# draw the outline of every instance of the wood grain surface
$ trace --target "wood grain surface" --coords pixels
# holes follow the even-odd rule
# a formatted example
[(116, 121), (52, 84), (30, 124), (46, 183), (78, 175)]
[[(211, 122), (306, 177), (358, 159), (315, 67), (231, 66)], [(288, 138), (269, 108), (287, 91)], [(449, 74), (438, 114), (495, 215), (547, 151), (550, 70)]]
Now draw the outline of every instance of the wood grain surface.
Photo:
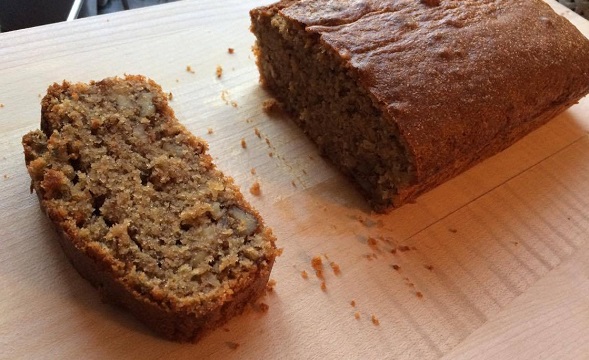
[[(589, 131), (589, 97), (508, 149), (389, 215), (373, 215), (353, 186), (329, 165), (289, 119), (265, 114), (261, 104), (270, 96), (260, 89), (251, 48), (254, 38), (249, 32), (248, 11), (262, 1), (185, 1), (25, 30), (0, 34), (0, 291), (0, 359), (158, 359), (570, 359), (589, 359)], [(100, 302), (96, 291), (77, 274), (60, 250), (56, 237), (30, 189), (20, 142), (23, 134), (39, 126), (40, 98), (49, 84), (63, 80), (84, 81), (125, 74), (145, 74), (174, 95), (171, 104), (181, 122), (208, 141), (218, 167), (231, 176), (273, 229), (285, 251), (274, 267), (275, 290), (260, 300), (270, 308), (265, 312), (253, 308), (195, 344), (177, 344), (158, 338), (122, 310)], [(589, 36), (589, 23), (552, 0), (550, 4)], [(322, 256), (327, 287), (324, 292), (310, 264), (313, 256)], [(256, 180), (261, 186), (261, 196), (254, 196), (247, 191)], [(341, 275), (331, 270), (330, 261), (340, 266)], [(221, 79), (216, 76), (217, 65), (223, 68)]]

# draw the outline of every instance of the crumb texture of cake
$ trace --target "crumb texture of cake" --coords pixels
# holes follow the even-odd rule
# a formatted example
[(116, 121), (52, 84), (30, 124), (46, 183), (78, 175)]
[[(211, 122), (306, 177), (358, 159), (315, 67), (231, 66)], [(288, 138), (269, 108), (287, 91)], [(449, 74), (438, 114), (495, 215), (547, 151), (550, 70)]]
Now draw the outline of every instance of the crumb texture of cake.
[(76, 269), (98, 289), (105, 300), (122, 305), (158, 333), (176, 341), (196, 341), (204, 332), (226, 321), (263, 293), (276, 255), (275, 239), (258, 214), (244, 199), (232, 180), (221, 173), (214, 165), (203, 140), (192, 135), (178, 122), (159, 85), (141, 76), (128, 75), (123, 78), (110, 78), (86, 84), (64, 82), (50, 86), (42, 102), (41, 130), (32, 131), (23, 137), (26, 164), (41, 205), (60, 235), (60, 243)]
[(576, 102), (589, 91), (589, 41), (572, 25), (541, 0), (467, 0), (463, 1), (365, 0), (307, 0), (297, 1), (285, 0), (250, 12), (256, 43), (254, 48), (262, 85), (271, 91), (284, 108), (333, 163), (356, 182), (375, 210), (384, 211), (407, 202), (492, 155), (506, 148)]

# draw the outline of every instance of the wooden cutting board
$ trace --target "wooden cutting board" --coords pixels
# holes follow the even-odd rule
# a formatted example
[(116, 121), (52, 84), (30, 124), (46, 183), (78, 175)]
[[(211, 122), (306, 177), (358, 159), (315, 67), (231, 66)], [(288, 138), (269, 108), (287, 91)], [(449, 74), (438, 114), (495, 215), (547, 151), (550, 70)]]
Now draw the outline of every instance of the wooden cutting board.
[[(513, 146), (406, 206), (386, 215), (373, 215), (352, 185), (335, 170), (288, 119), (266, 116), (261, 104), (269, 96), (260, 89), (251, 48), (248, 11), (262, 1), (185, 1), (10, 33), (0, 34), (0, 182), (0, 358), (106, 359), (111, 358), (316, 359), (482, 359), (589, 358), (589, 97)], [(284, 251), (274, 267), (275, 290), (260, 300), (270, 307), (267, 312), (251, 309), (196, 344), (176, 344), (156, 337), (122, 310), (100, 303), (97, 293), (70, 266), (30, 189), (20, 143), (21, 135), (39, 126), (40, 98), (54, 80), (86, 81), (125, 73), (149, 75), (174, 95), (171, 103), (180, 121), (196, 134), (206, 139), (219, 167), (235, 181), (274, 230)], [(587, 37), (589, 22), (551, 1), (555, 9), (573, 22)], [(313, 256), (321, 256), (325, 265), (326, 292), (309, 264)], [(261, 196), (252, 196), (248, 190), (255, 181), (261, 183)], [(341, 275), (333, 272), (329, 262), (339, 265)], [(217, 65), (223, 68), (222, 78), (216, 78)], [(240, 147), (244, 137), (248, 148)]]

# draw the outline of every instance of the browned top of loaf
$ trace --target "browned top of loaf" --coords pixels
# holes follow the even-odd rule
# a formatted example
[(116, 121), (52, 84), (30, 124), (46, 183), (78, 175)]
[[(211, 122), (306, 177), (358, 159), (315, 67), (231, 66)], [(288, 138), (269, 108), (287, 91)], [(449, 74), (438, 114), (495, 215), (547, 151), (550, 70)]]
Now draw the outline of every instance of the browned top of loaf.
[(244, 200), (237, 187), (214, 166), (205, 142), (189, 133), (176, 119), (165, 95), (157, 84), (140, 76), (127, 76), (123, 78), (111, 78), (88, 84), (54, 84), (43, 99), (41, 129), (27, 134), (23, 139), (27, 166), (43, 207), (60, 232), (77, 248), (136, 296), (175, 312), (181, 311), (198, 316), (216, 309), (252, 284), (260, 273), (268, 272), (277, 253), (272, 235), (259, 216)]
[(555, 13), (541, 0), (466, 0), (458, 1), (378, 0), (305, 0), (301, 1), (283, 1), (275, 5), (283, 16), (305, 27), (307, 32), (317, 34), (324, 45), (340, 54), (371, 94), (374, 100), (396, 124), (415, 162), (418, 181), (434, 176), (439, 168), (460, 167), (460, 155), (485, 150), (485, 146), (499, 134), (541, 114), (557, 104), (577, 100), (589, 91), (589, 42), (569, 22)]

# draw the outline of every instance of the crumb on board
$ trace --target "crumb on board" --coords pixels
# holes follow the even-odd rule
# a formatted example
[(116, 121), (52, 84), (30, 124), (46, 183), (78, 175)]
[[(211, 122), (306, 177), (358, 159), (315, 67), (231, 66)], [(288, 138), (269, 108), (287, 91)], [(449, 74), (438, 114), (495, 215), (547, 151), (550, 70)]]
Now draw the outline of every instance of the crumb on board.
[(274, 155), (274, 153), (272, 152), (268, 152), (268, 156), (271, 157), (275, 156)]
[(259, 302), (261, 303), (256, 304), (256, 310), (260, 312), (265, 313), (269, 310), (269, 306), (265, 303), (263, 302)]
[(267, 99), (263, 101), (262, 106), (263, 111), (267, 113), (268, 114), (279, 112), (281, 108), (280, 109), (280, 104), (276, 99), (270, 98), (272, 99)]
[(2, 103), (0, 103), (0, 108), (4, 108), (5, 105)]
[(175, 79), (176, 83), (179, 83), (179, 79)]
[(302, 271), (301, 272), (301, 277), (306, 280), (307, 278), (308, 280), (308, 273), (304, 270)]
[(213, 129), (209, 127), (207, 130), (208, 135), (209, 134), (213, 134), (214, 132), (214, 130)]
[(458, 231), (457, 229), (453, 228), (449, 228), (448, 231), (452, 233), (457, 233)]
[(259, 182), (255, 181), (251, 186), (249, 190), (252, 195), (256, 196), (260, 196), (261, 194), (261, 190)]
[(268, 146), (271, 147), (272, 147), (270, 140), (268, 137), (265, 137), (265, 141)]
[(173, 99), (173, 94), (174, 93), (170, 92), (168, 94), (168, 98), (171, 102)]
[(419, 299), (420, 297), (420, 299), (424, 297), (423, 293), (419, 291), (418, 290), (415, 294)]
[(267, 284), (266, 287), (267, 292), (268, 292), (272, 293), (276, 284), (276, 280), (272, 279), (270, 279)]
[(216, 68), (216, 76), (217, 78), (221, 78), (223, 73), (223, 68), (219, 65), (217, 65)]
[(254, 128), (254, 133), (257, 137), (261, 139), (261, 134), (258, 128), (256, 128), (258, 127)]
[(361, 319), (360, 318), (360, 314), (359, 312), (355, 312), (354, 314), (354, 318), (357, 320)]
[(331, 263), (330, 261), (330, 265), (332, 269), (334, 274), (336, 275), (340, 275), (341, 273), (341, 271), (340, 266), (336, 263), (332, 261)]
[(190, 65), (187, 65), (186, 67), (186, 71), (190, 73), (194, 74), (195, 72)]
[(230, 105), (235, 108), (239, 107), (238, 106), (238, 103), (237, 102), (232, 100), (231, 102), (230, 100)]
[(323, 271), (323, 265), (322, 260), (320, 256), (316, 256), (312, 258), (311, 263), (312, 266), (315, 271), (317, 278), (324, 280)]
[(226, 346), (232, 350), (236, 350), (240, 345), (241, 344), (234, 342), (230, 341), (226, 341), (228, 342), (225, 342)]
[(235, 51), (234, 48), (230, 48), (232, 47), (228, 48), (228, 50), (227, 50), (229, 54), (234, 54)]
[(256, 175), (256, 169), (255, 168), (251, 168), (250, 171), (250, 172), (252, 175)]
[(296, 188), (297, 186), (294, 180), (292, 180), (291, 183), (292, 186)]
[(371, 320), (374, 325), (376, 326), (380, 325), (380, 322), (378, 318), (373, 314), (371, 316)]
[(241, 146), (244, 150), (245, 149), (247, 148), (247, 144), (245, 138), (241, 138)]
[(367, 244), (372, 247), (377, 247), (377, 240), (373, 237), (368, 237), (367, 240)]
[(433, 271), (434, 267), (431, 265), (424, 265), (425, 268), (430, 271)]
[(400, 266), (396, 264), (393, 264), (392, 267), (394, 270), (398, 271), (400, 270)]
[(351, 300), (350, 304), (352, 307), (356, 307), (356, 303), (355, 300)]
[(321, 290), (324, 292), (328, 291), (327, 290), (326, 283), (327, 282), (323, 281), (321, 283)]

